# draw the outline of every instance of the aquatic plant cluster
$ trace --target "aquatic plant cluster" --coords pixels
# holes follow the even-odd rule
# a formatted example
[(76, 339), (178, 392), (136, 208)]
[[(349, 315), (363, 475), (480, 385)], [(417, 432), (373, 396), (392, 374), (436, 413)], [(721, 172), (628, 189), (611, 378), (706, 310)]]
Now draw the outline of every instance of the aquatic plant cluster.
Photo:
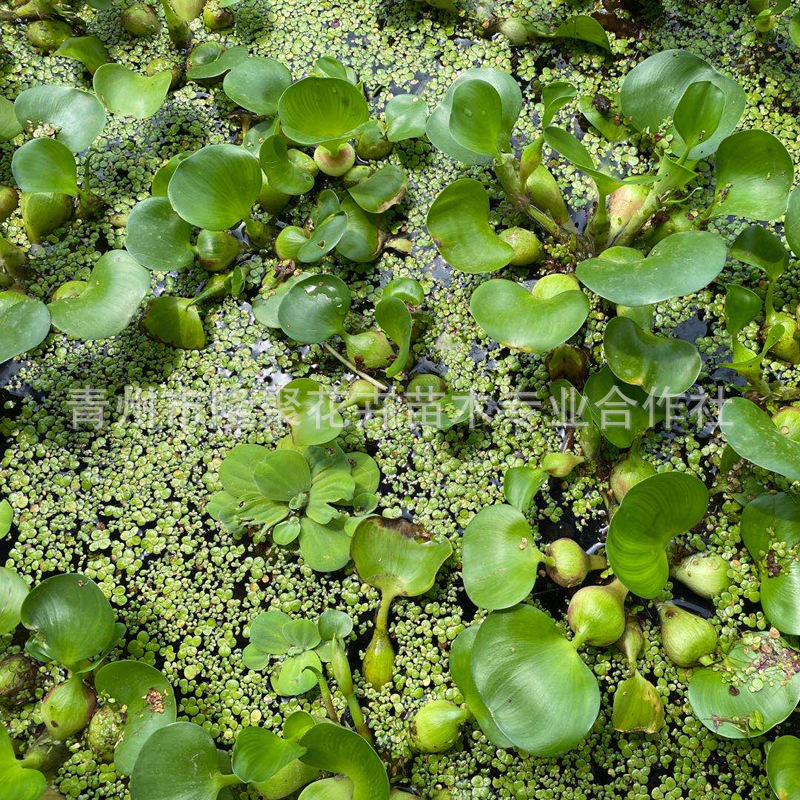
[(791, 3), (731, 3), (718, 8), (618, 0), (570, 6), (417, 2), (384, 8), (368, 2), (306, 10), (286, 0), (160, 0), (160, 4), (31, 0), (4, 6), (0, 135), (0, 347), (4, 402), (0, 522), (0, 800), (51, 798), (379, 800), (410, 798), (800, 798), (800, 740), (794, 720), (800, 699), (800, 186), (796, 186), (799, 16)]

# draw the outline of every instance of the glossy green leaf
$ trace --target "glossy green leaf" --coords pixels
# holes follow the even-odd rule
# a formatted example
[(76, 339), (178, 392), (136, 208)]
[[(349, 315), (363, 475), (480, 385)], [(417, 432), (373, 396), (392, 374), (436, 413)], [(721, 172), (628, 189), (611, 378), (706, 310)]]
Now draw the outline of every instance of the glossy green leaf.
[(574, 648), (547, 614), (531, 606), (522, 605), (503, 611), (493, 611), (478, 629), (471, 655), (471, 670), (476, 689), (495, 725), (513, 745), (532, 755), (543, 757), (560, 755), (577, 745), (589, 732), (599, 712), (600, 695), (596, 679)]
[(706, 512), (709, 499), (708, 491), (702, 481), (692, 475), (676, 472), (667, 472), (653, 475), (629, 488), (610, 523), (606, 547), (608, 560), (615, 574), (631, 592), (648, 599), (656, 597), (669, 579), (669, 565), (665, 550), (668, 543), (676, 536), (690, 530), (702, 520)]
[(191, 299), (168, 296), (160, 296), (152, 300), (143, 319), (143, 326), (152, 337), (165, 344), (182, 349), (192, 349), (199, 350), (205, 348), (206, 338), (198, 308)]
[(547, 38), (568, 38), (591, 43), (611, 53), (611, 47), (606, 32), (599, 22), (589, 15), (579, 14), (569, 18), (554, 29)]
[(155, 172), (151, 184), (151, 193), (153, 197), (161, 197), (166, 198), (168, 195), (168, 184), (178, 165), (184, 160), (192, 155), (195, 151), (188, 150), (178, 153), (172, 157)]
[(367, 263), (375, 260), (380, 254), (383, 244), (383, 234), (379, 226), (379, 217), (363, 210), (352, 197), (348, 196), (341, 201), (341, 209), (347, 217), (347, 225), (341, 237), (336, 245), (336, 251), (342, 256), (358, 263)]
[(766, 764), (767, 775), (771, 787), (779, 800), (798, 800), (800, 796), (800, 739), (791, 735), (784, 735), (776, 739), (772, 744), (768, 746)]
[(58, 193), (74, 196), (78, 194), (77, 179), (77, 166), (73, 155), (65, 145), (55, 139), (39, 138), (30, 140), (14, 151), (11, 163), (12, 172), (15, 180), (21, 191), (28, 193)]
[(474, 292), (470, 301), (470, 312), (477, 323), (489, 337), (511, 348), (534, 353), (544, 353), (563, 343), (578, 331), (586, 320), (589, 310), (589, 299), (580, 289), (574, 277), (560, 274), (539, 279), (530, 292), (523, 286), (512, 281), (493, 279), (481, 284)]
[(391, 378), (395, 376), (405, 368), (409, 357), (413, 320), (405, 303), (397, 297), (384, 297), (375, 306), (375, 319), (380, 327), (395, 344), (398, 350), (396, 358), (386, 370), (386, 377)]
[(4, 537), (10, 530), (14, 519), (14, 511), (8, 500), (4, 500), (0, 500), (0, 538)]
[(143, 119), (153, 116), (163, 105), (170, 87), (172, 76), (170, 71), (160, 72), (152, 76), (140, 75), (117, 63), (108, 63), (98, 68), (94, 75), (93, 84), (95, 92), (106, 108), (115, 114)]
[(287, 292), (278, 310), (278, 319), (283, 332), (295, 341), (306, 344), (324, 342), (332, 336), (343, 332), (345, 320), (350, 309), (351, 297), (349, 290), (342, 280), (332, 275), (322, 274), (308, 277), (292, 286)]
[(248, 59), (248, 49), (244, 46), (236, 46), (224, 50), (217, 58), (212, 61), (196, 65), (187, 70), (186, 77), (189, 81), (201, 80), (218, 77), (242, 62)]
[(235, 64), (225, 77), (223, 83), (223, 90), (232, 101), (249, 111), (264, 116), (274, 116), (278, 110), (278, 103), (283, 93), (291, 84), (291, 74), (285, 66), (276, 60), (268, 58), (255, 57), (243, 60)]
[(509, 148), (509, 141), (503, 136), (502, 102), (499, 94), (492, 84), (479, 79), (460, 82), (454, 89), (450, 116), (449, 129), (450, 134), (458, 146), (481, 156), (494, 159), (498, 157), (500, 152)]
[(320, 634), (323, 640), (331, 640), (336, 636), (344, 640), (350, 635), (353, 629), (353, 620), (347, 613), (333, 609), (328, 609), (318, 618), (318, 626)]
[(245, 783), (266, 781), (284, 767), (305, 753), (305, 748), (292, 741), (284, 739), (269, 730), (255, 727), (245, 727), (237, 736), (232, 755), (232, 763), (233, 773)]
[(15, 800), (38, 800), (46, 793), (48, 782), (44, 774), (35, 769), (24, 767), (16, 758), (10, 737), (4, 725), (0, 725), (0, 783), (5, 797)]
[(15, 109), (15, 104), (6, 98), (0, 95), (0, 142), (10, 141), (23, 131), (23, 127), (16, 116)]
[(75, 60), (83, 64), (93, 75), (99, 67), (111, 60), (106, 47), (98, 37), (91, 35), (90, 36), (70, 37), (63, 41), (54, 54), (55, 55)]
[(556, 81), (545, 85), (542, 89), (542, 101), (544, 105), (544, 112), (542, 116), (541, 124), (542, 128), (546, 128), (550, 125), (556, 114), (559, 110), (573, 100), (577, 95), (577, 91), (574, 86), (564, 81)]
[(655, 686), (636, 670), (633, 675), (618, 686), (614, 694), (612, 722), (615, 731), (630, 732), (655, 733), (664, 726), (664, 711), (661, 699)]
[(784, 225), (784, 231), (787, 243), (795, 256), (800, 257), (800, 186), (794, 188), (790, 194), (786, 212), (786, 217)]
[(83, 291), (79, 296), (60, 299), (50, 303), (48, 307), (53, 326), (64, 333), (86, 341), (109, 338), (121, 332), (128, 325), (150, 287), (149, 273), (125, 251), (114, 250), (105, 253), (94, 266)]
[(312, 263), (319, 260), (337, 247), (348, 227), (348, 216), (342, 212), (338, 212), (327, 218), (316, 226), (307, 241), (298, 250), (297, 259), (304, 263)]
[(725, 109), (726, 99), (724, 91), (707, 80), (689, 84), (674, 111), (673, 121), (676, 132), (683, 139), (684, 145), (690, 151), (701, 143), (710, 139), (720, 124)]
[(21, 619), (21, 607), (29, 591), (28, 583), (16, 572), (6, 568), (0, 567), (0, 637), (15, 630)]
[(195, 252), (191, 242), (193, 230), (190, 224), (180, 217), (173, 209), (167, 198), (154, 196), (140, 202), (133, 208), (128, 217), (125, 247), (137, 262), (148, 269), (158, 271), (184, 270), (193, 266), (195, 259)]
[(503, 481), (503, 494), (509, 504), (523, 513), (529, 509), (535, 496), (541, 487), (546, 483), (550, 476), (548, 472), (543, 469), (535, 469), (531, 467), (524, 466), (510, 468), (505, 471)]
[(762, 308), (762, 302), (758, 295), (750, 290), (737, 284), (729, 284), (727, 287), (724, 308), (724, 312), (727, 328), (734, 337), (745, 327), (756, 319)]
[(41, 301), (13, 291), (2, 291), (0, 295), (0, 363), (20, 355), (38, 346), (47, 336), (50, 330), (50, 315), (46, 305)]
[(729, 398), (723, 405), (720, 414), (720, 427), (726, 437), (728, 443), (739, 456), (765, 469), (775, 472), (792, 480), (800, 480), (800, 442), (796, 442), (782, 433), (766, 413), (749, 400), (742, 398)]
[(385, 117), (387, 129), (386, 135), (388, 140), (392, 142), (397, 142), (409, 139), (422, 137), (425, 133), (425, 129), (428, 113), (428, 105), (422, 98), (412, 94), (395, 95), (387, 104), (385, 111)]
[(605, 356), (609, 366), (616, 376), (628, 384), (640, 386), (648, 393), (659, 397), (681, 395), (695, 383), (702, 367), (702, 360), (696, 348), (689, 342), (679, 339), (655, 335), (641, 328), (631, 319), (624, 317), (614, 317), (606, 326), (603, 342)]
[(336, 409), (336, 405), (321, 385), (315, 380), (308, 378), (299, 378), (291, 381), (281, 388), (279, 395), (279, 407), (292, 430), (292, 439), (297, 446), (324, 444), (336, 438), (344, 426), (344, 421)]
[(332, 78), (345, 80), (354, 85), (359, 83), (356, 73), (351, 67), (346, 66), (336, 58), (332, 56), (327, 55), (319, 58), (315, 61), (314, 66), (309, 74), (318, 77)]
[(349, 189), (349, 193), (362, 209), (370, 213), (377, 214), (384, 212), (401, 201), (406, 194), (408, 183), (407, 175), (402, 168), (394, 165), (388, 165), (381, 168), (369, 177)]
[(318, 684), (316, 672), (322, 672), (322, 664), (317, 654), (313, 650), (299, 653), (298, 655), (286, 657), (276, 672), (271, 675), (271, 686), (277, 694), (284, 697), (295, 697), (306, 693)]
[(298, 800), (352, 800), (354, 787), (352, 781), (345, 776), (337, 776), (316, 781), (306, 786), (299, 795)]
[(304, 272), (293, 275), (266, 294), (260, 295), (254, 300), (252, 305), (253, 313), (258, 322), (270, 328), (280, 328), (278, 316), (278, 310), (288, 290), (297, 283), (310, 276)]
[(293, 163), (289, 157), (286, 141), (281, 135), (273, 135), (264, 140), (259, 151), (259, 161), (271, 187), (286, 194), (299, 195), (309, 191), (314, 185), (314, 177)]
[(230, 144), (206, 145), (179, 164), (169, 183), (168, 194), (171, 205), (180, 216), (192, 225), (210, 230), (226, 230), (247, 217), (261, 190), (262, 174), (257, 160), (242, 148)]
[(29, 130), (33, 130), (45, 124), (55, 128), (55, 139), (65, 145), (71, 152), (76, 153), (86, 149), (100, 134), (105, 126), (106, 114), (101, 104), (93, 94), (66, 86), (54, 85), (35, 86), (20, 93), (14, 104), (15, 112), (20, 123)]
[(772, 232), (759, 225), (751, 225), (741, 231), (731, 246), (730, 255), (740, 261), (763, 270), (772, 281), (776, 280), (782, 275), (789, 263), (789, 255), (779, 238)]
[(579, 110), (594, 128), (608, 141), (612, 143), (617, 143), (627, 140), (630, 136), (630, 130), (623, 122), (622, 115), (619, 109), (619, 95), (613, 95), (612, 106), (608, 113), (603, 113), (595, 107), (593, 96), (583, 96), (578, 99), (577, 105)]
[(642, 306), (697, 292), (717, 277), (724, 267), (727, 254), (724, 241), (714, 233), (706, 231), (687, 231), (669, 235), (653, 248), (646, 258), (638, 251), (625, 247), (611, 247), (598, 257), (585, 260), (578, 265), (576, 273), (583, 284), (596, 294), (614, 303), (630, 306)]

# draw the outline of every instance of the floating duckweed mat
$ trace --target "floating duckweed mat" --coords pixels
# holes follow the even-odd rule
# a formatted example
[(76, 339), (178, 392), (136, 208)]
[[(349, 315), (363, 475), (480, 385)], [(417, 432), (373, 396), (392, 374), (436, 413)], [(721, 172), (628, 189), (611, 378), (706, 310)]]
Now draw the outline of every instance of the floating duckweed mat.
[[(788, 199), (799, 157), (800, 50), (791, 8), (773, 16), (752, 3), (500, 3), (447, 10), (411, 0), (309, 4), (244, 0), (227, 9), (175, 2), (172, 7), (7, 5), (2, 19), (0, 184), (27, 192), (3, 224), (3, 286), (30, 297), (0, 295), (3, 414), (0, 603), (0, 800), (23, 798), (389, 798), (513, 798), (759, 798), (800, 796), (797, 766), (797, 544), (800, 537), (797, 337), (800, 197)], [(649, 174), (672, 152), (672, 186), (638, 238), (620, 233), (654, 185), (619, 180)], [(684, 51), (687, 79), (641, 80), (617, 96), (632, 68), (667, 50)], [(56, 101), (16, 97), (38, 85), (61, 85), (96, 94), (65, 123)], [(570, 211), (545, 179), (528, 187), (491, 165), (499, 144), (519, 156), (524, 174), (549, 170)], [(469, 81), (436, 131), (429, 120), (458, 76), (477, 67), (512, 77)], [(611, 424), (599, 400), (622, 393), (622, 424)], [(211, 145), (210, 167), (167, 162)], [(360, 143), (353, 172), (350, 167), (342, 139)], [(596, 185), (612, 213), (598, 222)], [(676, 109), (688, 85), (698, 86), (680, 114)], [(680, 403), (662, 398), (679, 382)]]

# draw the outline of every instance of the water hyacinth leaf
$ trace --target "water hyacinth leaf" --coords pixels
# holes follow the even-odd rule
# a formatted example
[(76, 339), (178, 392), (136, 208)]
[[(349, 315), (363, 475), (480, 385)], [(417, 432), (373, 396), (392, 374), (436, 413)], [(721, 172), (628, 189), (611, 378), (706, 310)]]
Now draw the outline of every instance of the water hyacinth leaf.
[(408, 183), (407, 175), (402, 168), (394, 165), (388, 165), (381, 168), (369, 177), (349, 189), (349, 193), (361, 208), (370, 213), (379, 214), (384, 212), (401, 201), (406, 194)]
[(773, 281), (777, 280), (784, 272), (789, 262), (789, 255), (779, 238), (772, 232), (759, 225), (753, 225), (741, 230), (730, 249), (730, 255), (743, 263), (760, 268)]
[(186, 74), (186, 78), (192, 81), (218, 77), (247, 59), (249, 55), (246, 46), (234, 46), (223, 51), (217, 58), (212, 61), (194, 66), (189, 69)]
[(96, 583), (82, 574), (60, 574), (44, 580), (31, 590), (22, 605), (21, 620), (24, 626), (36, 633), (32, 641), (38, 650), (63, 666), (73, 669), (85, 660), (93, 657), (106, 650), (118, 637), (115, 615), (109, 602)]
[(505, 472), (503, 480), (503, 494), (510, 505), (524, 513), (530, 508), (533, 499), (541, 487), (546, 483), (550, 476), (546, 470), (523, 466), (510, 468)]
[(16, 357), (38, 346), (47, 336), (50, 330), (50, 315), (46, 305), (41, 301), (13, 291), (0, 292), (0, 363)]
[(21, 762), (17, 759), (11, 739), (4, 725), (0, 725), (0, 783), (6, 796), (15, 800), (39, 800), (47, 790), (48, 782), (44, 774), (38, 770), (24, 767)]
[(0, 567), (0, 635), (4, 635), (13, 631), (20, 622), (22, 604), (29, 591), (28, 585), (20, 575), (9, 569)]
[(159, 296), (151, 301), (143, 320), (144, 329), (159, 342), (182, 349), (204, 349), (206, 341), (202, 320), (197, 307), (190, 298)]
[(279, 100), (283, 92), (291, 83), (291, 73), (284, 65), (274, 59), (256, 57), (238, 61), (223, 79), (223, 91), (235, 103), (249, 111), (264, 116), (272, 116), (277, 113)]
[(685, 147), (690, 151), (697, 145), (711, 137), (719, 126), (725, 106), (726, 99), (724, 92), (710, 81), (697, 81), (688, 86), (676, 108), (673, 117), (673, 123), (676, 131), (683, 140)]
[(669, 235), (656, 245), (646, 258), (638, 251), (625, 247), (611, 247), (598, 257), (585, 260), (578, 265), (576, 273), (581, 282), (594, 293), (614, 303), (630, 306), (643, 306), (697, 292), (717, 277), (725, 265), (727, 251), (724, 241), (714, 233), (706, 231), (686, 231)]
[(742, 513), (741, 524), (741, 536), (755, 563), (760, 583), (759, 595), (767, 619), (782, 632), (795, 635), (800, 633), (800, 561), (797, 556), (800, 539), (800, 498), (789, 494), (762, 494), (747, 505)]
[(681, 395), (695, 383), (702, 366), (702, 360), (696, 348), (688, 341), (655, 335), (641, 328), (631, 319), (624, 317), (616, 317), (607, 323), (603, 341), (605, 355), (609, 366), (616, 376), (628, 384), (640, 386), (649, 394), (659, 397)]
[(437, 195), (427, 215), (427, 228), (438, 250), (448, 263), (460, 270), (473, 274), (495, 271), (507, 265), (514, 256), (513, 247), (498, 236), (489, 223), (489, 196), (483, 185), (475, 179), (463, 178), (455, 181)]
[[(600, 704), (600, 694), (596, 679), (574, 648), (546, 613), (530, 606), (521, 605), (504, 611), (493, 611), (478, 629), (471, 656), (471, 670), (476, 689), (497, 727), (513, 745), (532, 755), (543, 757), (555, 756), (570, 750), (587, 735), (597, 716)], [(530, 725), (532, 719), (538, 720), (536, 725)]]
[(636, 670), (633, 675), (621, 683), (617, 688), (614, 695), (612, 722), (614, 729), (621, 732), (632, 732), (655, 733), (664, 726), (664, 711), (662, 702), (655, 686)]
[(428, 104), (421, 98), (412, 94), (402, 94), (394, 97), (386, 104), (385, 117), (387, 129), (386, 136), (389, 141), (396, 142), (414, 138), (419, 138), (425, 134), (425, 129), (428, 113)]
[(17, 118), (15, 110), (15, 104), (6, 98), (0, 96), (0, 142), (9, 141), (22, 132), (23, 126)]
[(608, 141), (612, 143), (619, 143), (629, 138), (631, 132), (622, 121), (622, 116), (618, 109), (619, 101), (619, 95), (613, 95), (611, 108), (606, 112), (595, 107), (595, 98), (591, 96), (581, 96), (577, 103), (578, 109), (593, 127)]
[(369, 110), (365, 99), (360, 89), (345, 80), (333, 78), (308, 77), (289, 86), (280, 98), (278, 111), (284, 133), (290, 139), (303, 145), (331, 144), (341, 142), (354, 137), (369, 120)]
[(724, 308), (724, 312), (727, 328), (734, 336), (755, 319), (761, 311), (762, 303), (760, 297), (754, 292), (738, 284), (729, 284), (727, 287)]
[(216, 746), (209, 733), (200, 726), (187, 722), (176, 722), (154, 732), (142, 748), (131, 776), (130, 791), (132, 800), (175, 800), (179, 798), (190, 798), (194, 800), (216, 800), (221, 789), (232, 782), (221, 773)]
[(784, 233), (788, 244), (795, 256), (800, 257), (800, 187), (795, 187), (791, 193), (788, 201), (784, 226)]
[(725, 434), (728, 443), (739, 456), (762, 468), (775, 472), (792, 480), (800, 480), (800, 443), (794, 441), (782, 433), (767, 414), (749, 400), (742, 398), (729, 398), (723, 405), (720, 414), (720, 428)]
[(341, 201), (341, 210), (347, 216), (347, 225), (344, 232), (336, 245), (336, 251), (344, 257), (358, 263), (367, 263), (375, 260), (380, 254), (383, 242), (383, 237), (379, 224), (379, 217), (363, 210), (352, 197), (348, 196)]
[(242, 146), (256, 157), (259, 156), (261, 146), (266, 139), (280, 132), (280, 127), (279, 118), (276, 116), (251, 126), (243, 137)]
[(71, 87), (56, 85), (35, 86), (20, 93), (14, 104), (15, 112), (20, 123), (30, 131), (45, 124), (55, 128), (55, 139), (65, 145), (71, 152), (76, 153), (86, 149), (100, 134), (105, 126), (106, 118), (105, 110), (95, 95)]
[(558, 81), (545, 85), (542, 90), (542, 100), (544, 107), (541, 124), (543, 128), (547, 128), (550, 124), (558, 111), (577, 96), (577, 91), (574, 86), (564, 81)]
[(166, 198), (168, 195), (168, 186), (172, 176), (180, 163), (184, 160), (192, 155), (194, 151), (183, 151), (172, 157), (155, 172), (151, 184), (151, 195), (154, 197), (162, 197)]
[(94, 266), (83, 291), (79, 296), (60, 299), (50, 303), (48, 307), (52, 323), (57, 329), (67, 334), (87, 341), (108, 338), (121, 332), (127, 326), (150, 287), (149, 273), (125, 251), (115, 250), (104, 253)]
[(106, 48), (100, 39), (95, 36), (70, 37), (63, 41), (54, 54), (60, 56), (78, 61), (83, 64), (90, 73), (94, 74), (99, 67), (111, 60)]
[(329, 217), (315, 227), (310, 237), (299, 249), (297, 255), (298, 260), (304, 263), (312, 263), (319, 260), (337, 247), (348, 227), (348, 217), (343, 211)]
[(770, 786), (780, 800), (796, 800), (800, 795), (800, 739), (791, 735), (785, 735), (778, 738), (768, 747), (766, 765), (767, 774)]
[(458, 145), (467, 150), (492, 159), (497, 158), (502, 150), (508, 149), (508, 139), (503, 140), (502, 123), (502, 101), (495, 87), (482, 80), (470, 80), (461, 83), (454, 88), (449, 128), (450, 134)]
[(297, 166), (290, 160), (285, 139), (279, 135), (273, 135), (264, 140), (259, 150), (258, 156), (260, 165), (266, 176), (271, 187), (286, 194), (295, 195), (300, 195), (310, 190), (314, 185), (314, 178), (309, 173)]
[(336, 777), (322, 779), (308, 785), (303, 789), (297, 800), (352, 800), (353, 794), (353, 784), (351, 780), (345, 776), (334, 776)]
[(262, 174), (258, 161), (242, 148), (230, 144), (206, 145), (179, 164), (169, 183), (168, 194), (170, 202), (177, 213), (193, 226), (216, 231), (228, 229), (247, 217), (261, 190)]
[(293, 285), (287, 292), (278, 310), (278, 317), (281, 329), (293, 340), (305, 344), (320, 343), (344, 331), (344, 322), (350, 309), (351, 295), (347, 285), (339, 278), (333, 275), (322, 274), (307, 277)]
[(353, 785), (352, 800), (389, 800), (390, 787), (386, 770), (377, 754), (363, 737), (356, 733), (329, 722), (321, 722), (306, 732), (298, 743), (307, 750), (300, 758), (301, 762), (328, 772), (342, 774), (351, 780)]
[(140, 75), (117, 63), (108, 63), (98, 68), (94, 75), (93, 84), (95, 92), (107, 109), (115, 114), (143, 119), (153, 116), (163, 104), (170, 87), (172, 76), (170, 71), (160, 72), (152, 76)]
[(291, 381), (281, 388), (279, 395), (279, 407), (291, 428), (293, 442), (299, 446), (304, 446), (324, 444), (336, 438), (345, 425), (332, 399), (318, 382), (309, 378), (300, 378)]
[(14, 151), (11, 164), (13, 176), (21, 191), (28, 193), (55, 193), (73, 196), (78, 195), (77, 178), (77, 166), (72, 152), (62, 143), (53, 139), (40, 138), (30, 140)]
[(175, 722), (177, 710), (176, 700), (170, 684), (160, 671), (145, 663), (131, 660), (124, 660), (104, 665), (98, 672), (95, 679), (95, 687), (98, 692), (113, 698), (120, 705), (126, 707), (122, 737), (115, 747), (114, 761), (117, 771), (129, 776), (132, 772), (137, 758), (144, 744), (153, 732)]
[(549, 34), (548, 38), (569, 38), (587, 42), (595, 45), (611, 53), (611, 47), (606, 33), (602, 26), (591, 16), (580, 14), (571, 17), (561, 24)]
[(325, 641), (331, 640), (336, 636), (344, 640), (352, 633), (353, 627), (353, 620), (348, 614), (334, 609), (328, 609), (318, 618), (318, 626), (321, 637)]
[(391, 378), (395, 376), (405, 368), (409, 355), (413, 322), (411, 315), (405, 303), (397, 297), (389, 297), (380, 299), (375, 308), (375, 318), (377, 323), (397, 347), (398, 351), (395, 359), (385, 372), (387, 378)]
[(330, 56), (322, 56), (316, 60), (313, 68), (309, 74), (317, 77), (332, 78), (345, 80), (354, 85), (359, 83), (356, 72), (350, 67), (346, 66), (340, 61), (334, 57)]
[(137, 262), (147, 269), (157, 271), (185, 270), (193, 266), (195, 259), (195, 252), (191, 243), (193, 228), (175, 212), (167, 198), (159, 196), (147, 198), (136, 205), (129, 214), (125, 244), (126, 249)]
[(671, 539), (690, 530), (702, 520), (707, 510), (709, 495), (704, 483), (693, 475), (675, 472), (655, 474), (629, 488), (611, 521), (607, 542), (607, 556), (614, 573), (631, 592), (648, 599), (656, 597), (669, 579), (669, 565), (665, 549)]
[(717, 665), (693, 671), (689, 684), (688, 697), (695, 717), (716, 735), (734, 739), (748, 738), (762, 735), (790, 716), (800, 700), (800, 654), (781, 638), (773, 639), (768, 632), (750, 632), (743, 635)]
[(496, 609), (508, 608), (522, 601), (531, 591), (536, 580), (538, 567), (543, 560), (543, 555), (534, 543), (534, 533), (521, 512), (510, 505), (501, 504), (484, 508), (475, 515), (464, 531), (463, 540), (463, 577), (465, 589), (471, 601), (481, 608)]
[(532, 353), (544, 353), (563, 343), (578, 331), (586, 320), (589, 310), (589, 298), (581, 291), (573, 275), (553, 275), (540, 279), (531, 291), (512, 281), (494, 278), (482, 284), (474, 291), (470, 301), (470, 314), (490, 338), (508, 347)]
[[(689, 158), (695, 160), (706, 158), (715, 152), (722, 141), (734, 131), (745, 108), (746, 94), (737, 82), (721, 74), (698, 56), (683, 50), (672, 49), (659, 52), (637, 65), (625, 76), (620, 95), (621, 110), (626, 118), (630, 118), (634, 127), (639, 130), (649, 129), (651, 133), (656, 133), (662, 123), (672, 116), (689, 86), (697, 82), (708, 81), (721, 90), (725, 98), (725, 106), (715, 133), (690, 151)], [(675, 140), (679, 156), (685, 148), (679, 134)]]
[(255, 727), (246, 727), (237, 736), (232, 755), (232, 772), (241, 780), (246, 783), (266, 781), (284, 767), (305, 753), (305, 748), (292, 741), (284, 739), (269, 730)]
[(710, 216), (735, 215), (757, 220), (770, 221), (783, 216), (786, 211), (789, 193), (793, 184), (794, 170), (791, 158), (780, 140), (763, 130), (746, 130), (731, 135), (720, 144), (715, 160), (716, 170), (715, 207)]
[(471, 68), (460, 74), (447, 91), (442, 101), (433, 111), (429, 117), (426, 126), (426, 133), (430, 141), (435, 147), (456, 160), (465, 164), (489, 163), (494, 157), (470, 150), (457, 142), (450, 130), (455, 91), (463, 84), (476, 80), (486, 82), (496, 90), (501, 102), (501, 111), (499, 131), (503, 141), (507, 141), (520, 113), (522, 101), (521, 90), (513, 77), (504, 71), (494, 68)]
[(279, 308), (287, 292), (297, 283), (309, 277), (306, 273), (297, 273), (281, 283), (268, 294), (260, 295), (253, 301), (252, 307), (253, 315), (259, 323), (270, 328), (280, 328), (278, 313)]

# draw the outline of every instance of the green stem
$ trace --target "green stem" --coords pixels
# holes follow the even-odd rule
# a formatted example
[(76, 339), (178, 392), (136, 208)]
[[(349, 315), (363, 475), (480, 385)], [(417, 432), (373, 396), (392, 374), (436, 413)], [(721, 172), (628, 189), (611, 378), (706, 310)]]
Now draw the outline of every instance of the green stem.
[(586, 234), (591, 240), (594, 245), (596, 251), (600, 252), (601, 250), (606, 249), (601, 245), (607, 239), (610, 228), (610, 221), (607, 206), (607, 195), (601, 191), (598, 185), (597, 190), (598, 195), (596, 211), (587, 225)]
[(228, 775), (218, 774), (216, 781), (219, 789), (240, 785), (244, 782), (233, 774), (226, 774)]
[(332, 694), (328, 682), (322, 673), (318, 671), (316, 673), (322, 700), (325, 707), (327, 715), (332, 722), (339, 724), (339, 719), (333, 703)]
[(380, 603), (375, 622), (376, 632), (384, 633), (388, 633), (388, 621), (391, 605), (394, 599), (392, 594), (387, 592), (387, 593), (382, 594)]
[(374, 742), (372, 734), (367, 724), (356, 695), (353, 693), (345, 697), (355, 728), (357, 732), (370, 743)]
[(357, 368), (346, 358), (339, 353), (327, 342), (322, 342), (324, 349), (361, 378), (367, 381), (383, 392), (388, 392), (388, 387)]

